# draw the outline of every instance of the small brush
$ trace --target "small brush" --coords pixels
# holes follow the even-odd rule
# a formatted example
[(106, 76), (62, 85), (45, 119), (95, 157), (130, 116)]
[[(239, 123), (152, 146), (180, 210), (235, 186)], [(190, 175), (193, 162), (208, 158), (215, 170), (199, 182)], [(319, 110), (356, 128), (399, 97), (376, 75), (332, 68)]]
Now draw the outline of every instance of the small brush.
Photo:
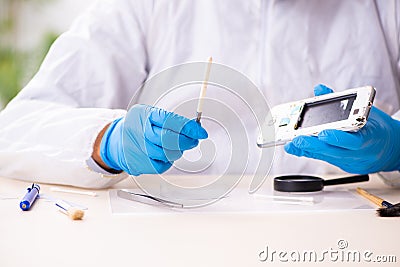
[(196, 120), (196, 122), (200, 123), (201, 117), (202, 115), (203, 101), (206, 94), (207, 87), (210, 73), (212, 62), (212, 57), (209, 57), (204, 79), (202, 85), (202, 87), (200, 93), (197, 109)]
[(377, 214), (381, 217), (400, 217), (400, 203), (394, 204), (391, 203), (379, 197), (374, 195), (359, 187), (356, 190), (358, 194), (359, 194), (372, 202), (381, 207), (377, 210)]
[(54, 204), (58, 207), (59, 207), (61, 212), (69, 216), (70, 219), (75, 220), (80, 220), (82, 219), (84, 215), (84, 211), (70, 205), (64, 201), (58, 201)]

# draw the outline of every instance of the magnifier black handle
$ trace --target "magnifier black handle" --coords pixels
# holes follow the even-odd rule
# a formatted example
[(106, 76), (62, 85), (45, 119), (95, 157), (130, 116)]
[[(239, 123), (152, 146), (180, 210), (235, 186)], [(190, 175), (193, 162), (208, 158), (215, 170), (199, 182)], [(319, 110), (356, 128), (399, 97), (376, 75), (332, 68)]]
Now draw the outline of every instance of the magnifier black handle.
[(369, 175), (367, 174), (365, 175), (358, 175), (349, 177), (337, 178), (338, 179), (324, 180), (323, 182), (324, 186), (335, 185), (353, 183), (360, 182), (369, 181)]

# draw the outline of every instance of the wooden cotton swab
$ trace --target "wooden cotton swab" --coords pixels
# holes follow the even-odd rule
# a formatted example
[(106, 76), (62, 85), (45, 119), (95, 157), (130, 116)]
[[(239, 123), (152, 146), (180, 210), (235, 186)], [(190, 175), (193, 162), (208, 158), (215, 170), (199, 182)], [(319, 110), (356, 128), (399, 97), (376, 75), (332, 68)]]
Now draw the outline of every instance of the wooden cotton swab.
[(95, 192), (83, 190), (80, 190), (64, 189), (56, 187), (53, 187), (49, 189), (54, 192), (56, 192), (68, 193), (75, 194), (86, 195), (95, 197), (98, 195)]
[(203, 105), (203, 101), (206, 94), (209, 77), (212, 63), (212, 57), (209, 57), (204, 79), (202, 85), (202, 87), (200, 93), (197, 109), (197, 113), (196, 122), (200, 123), (202, 113)]

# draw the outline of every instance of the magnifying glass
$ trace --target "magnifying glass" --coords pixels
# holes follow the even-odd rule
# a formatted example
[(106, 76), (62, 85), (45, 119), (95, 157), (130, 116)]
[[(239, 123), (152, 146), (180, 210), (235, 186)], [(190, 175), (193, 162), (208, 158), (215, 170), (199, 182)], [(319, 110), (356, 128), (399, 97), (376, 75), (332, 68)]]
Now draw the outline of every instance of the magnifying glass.
[(323, 190), (324, 186), (345, 184), (369, 181), (369, 175), (361, 175), (325, 180), (319, 177), (303, 175), (288, 175), (286, 176), (280, 176), (274, 178), (274, 190), (284, 192), (314, 192)]

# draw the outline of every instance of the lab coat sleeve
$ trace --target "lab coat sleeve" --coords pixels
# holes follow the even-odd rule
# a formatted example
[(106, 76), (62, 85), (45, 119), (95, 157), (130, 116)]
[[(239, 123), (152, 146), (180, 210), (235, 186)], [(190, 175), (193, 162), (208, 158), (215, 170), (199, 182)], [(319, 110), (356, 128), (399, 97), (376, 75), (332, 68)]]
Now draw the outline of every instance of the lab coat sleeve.
[[(397, 54), (395, 55), (396, 57), (396, 69), (398, 84), (400, 84), (400, 4), (396, 2), (394, 2), (395, 6), (396, 20), (396, 29), (394, 39), (395, 37), (395, 42), (397, 43), (396, 50)], [(392, 172), (382, 172), (378, 173), (384, 182), (386, 184), (393, 187), (400, 187), (400, 172), (398, 171), (394, 171)], [(400, 120), (400, 111), (399, 111), (392, 116), (395, 119)], [(398, 95), (400, 95), (400, 92), (398, 92)]]
[[(384, 183), (392, 187), (399, 187), (400, 189), (400, 172), (398, 171), (394, 171), (392, 172), (382, 172), (378, 173)], [(392, 117), (397, 120), (400, 120), (400, 111), (397, 111)], [(400, 162), (400, 159), (398, 159), (399, 160)]]
[(97, 135), (103, 127), (115, 119), (125, 115), (127, 106), (135, 91), (146, 78), (146, 59), (144, 31), (143, 25), (147, 10), (144, 1), (114, 0), (102, 0), (93, 6), (73, 24), (70, 30), (60, 36), (50, 50), (37, 74), (21, 92), (0, 114), (0, 176), (42, 183), (62, 184), (88, 188), (102, 188), (111, 186), (127, 176), (126, 174), (112, 175), (88, 165)]

